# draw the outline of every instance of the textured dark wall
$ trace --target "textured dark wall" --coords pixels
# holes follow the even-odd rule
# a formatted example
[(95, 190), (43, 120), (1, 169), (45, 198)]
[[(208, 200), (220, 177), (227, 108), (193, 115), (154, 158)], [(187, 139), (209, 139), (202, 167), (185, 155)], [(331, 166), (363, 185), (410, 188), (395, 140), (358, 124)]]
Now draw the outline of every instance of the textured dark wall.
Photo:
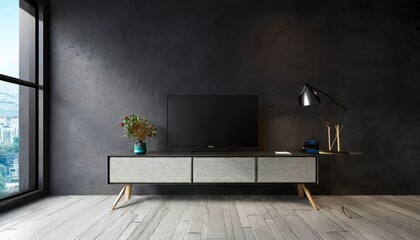
[[(320, 139), (325, 148), (326, 130), (317, 117), (328, 109), (324, 106), (304, 108), (297, 106), (297, 96), (304, 83), (308, 82), (326, 91), (349, 109), (344, 118), (343, 149), (363, 151), (364, 155), (336, 157), (327, 156), (320, 159), (320, 184), (311, 188), (315, 194), (420, 194), (420, 125), (419, 101), (420, 77), (420, 28), (419, 5), (412, 1), (250, 1), (243, 0), (221, 1), (208, 0), (89, 1), (53, 0), (51, 7), (51, 193), (56, 194), (116, 194), (121, 186), (106, 186), (106, 156), (113, 154), (132, 154), (132, 141), (120, 137), (124, 134), (119, 126), (122, 116), (133, 113), (150, 118), (159, 129), (157, 138), (147, 143), (149, 150), (166, 150), (166, 96), (170, 94), (258, 94), (260, 103), (260, 124), (259, 141), (261, 150), (298, 150), (302, 140), (310, 138)], [(186, 193), (295, 193), (295, 186), (145, 186), (135, 186), (135, 192), (149, 194)]]

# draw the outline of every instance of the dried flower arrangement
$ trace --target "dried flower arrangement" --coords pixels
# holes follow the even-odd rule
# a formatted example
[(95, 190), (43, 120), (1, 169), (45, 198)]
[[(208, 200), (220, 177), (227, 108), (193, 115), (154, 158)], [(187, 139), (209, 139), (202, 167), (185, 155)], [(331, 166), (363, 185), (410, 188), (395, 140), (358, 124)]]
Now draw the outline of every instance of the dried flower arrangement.
[(142, 142), (149, 138), (151, 139), (156, 136), (157, 128), (153, 125), (151, 124), (149, 119), (145, 118), (140, 118), (136, 115), (133, 114), (129, 116), (124, 116), (123, 120), (124, 121), (119, 124), (125, 129), (125, 133), (126, 133), (124, 137), (135, 138), (138, 142)]

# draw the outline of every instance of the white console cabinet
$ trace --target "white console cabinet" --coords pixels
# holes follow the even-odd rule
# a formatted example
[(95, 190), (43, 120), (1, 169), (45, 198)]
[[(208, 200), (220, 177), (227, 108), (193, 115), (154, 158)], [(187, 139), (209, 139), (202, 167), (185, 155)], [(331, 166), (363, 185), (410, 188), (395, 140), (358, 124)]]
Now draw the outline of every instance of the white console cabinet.
[(125, 184), (118, 197), (113, 207), (113, 210), (124, 193), (126, 198), (130, 199), (132, 184), (142, 183), (153, 184), (234, 184), (234, 183), (249, 184), (298, 183), (298, 194), (302, 197), (306, 194), (315, 210), (319, 210), (312, 198), (310, 193), (305, 184), (318, 182), (318, 156), (298, 153), (290, 155), (282, 156), (275, 155), (274, 152), (230, 152), (226, 153), (149, 153), (145, 155), (127, 156), (108, 156), (108, 184)]

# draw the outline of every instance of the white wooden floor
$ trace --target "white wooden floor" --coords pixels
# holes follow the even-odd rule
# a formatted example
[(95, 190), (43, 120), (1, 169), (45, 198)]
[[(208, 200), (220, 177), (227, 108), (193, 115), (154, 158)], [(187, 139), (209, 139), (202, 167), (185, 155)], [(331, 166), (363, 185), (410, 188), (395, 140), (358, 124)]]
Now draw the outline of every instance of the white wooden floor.
[[(41, 239), (52, 239), (56, 240), (69, 239), (262, 239), (266, 240), (273, 239), (420, 239), (420, 196), (315, 196), (315, 200), (321, 206), (321, 211), (313, 211), (306, 199), (300, 199), (295, 196), (133, 196), (131, 200), (112, 212), (111, 207), (116, 196), (57, 196), (46, 198), (28, 205), (0, 214), (0, 239), (26, 239), (30, 240)], [(350, 217), (343, 212), (342, 206)]]

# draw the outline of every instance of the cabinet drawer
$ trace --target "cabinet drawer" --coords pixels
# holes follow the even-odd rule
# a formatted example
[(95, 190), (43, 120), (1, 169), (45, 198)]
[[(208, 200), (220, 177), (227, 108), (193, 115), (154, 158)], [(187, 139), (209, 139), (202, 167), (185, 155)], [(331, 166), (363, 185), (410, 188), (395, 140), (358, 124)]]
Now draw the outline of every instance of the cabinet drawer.
[(293, 183), (291, 182), (302, 183), (317, 183), (317, 161), (316, 157), (258, 157), (258, 182)]
[(191, 183), (191, 157), (109, 157), (109, 183)]
[(225, 183), (242, 182), (255, 183), (255, 157), (193, 157), (193, 183)]

